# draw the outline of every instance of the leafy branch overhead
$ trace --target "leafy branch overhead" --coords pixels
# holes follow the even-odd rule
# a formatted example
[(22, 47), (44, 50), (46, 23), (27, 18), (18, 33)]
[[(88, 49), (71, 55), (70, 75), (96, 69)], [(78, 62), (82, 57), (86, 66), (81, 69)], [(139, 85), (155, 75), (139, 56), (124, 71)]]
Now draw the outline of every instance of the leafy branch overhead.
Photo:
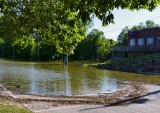
[(150, 11), (152, 11), (154, 9), (160, 4), (160, 0), (60, 0), (63, 1), (65, 5), (67, 5), (66, 7), (76, 12), (78, 12), (78, 17), (81, 18), (85, 23), (88, 20), (90, 20), (92, 16), (96, 16), (97, 17), (101, 20), (102, 20), (103, 25), (107, 25), (114, 22), (114, 16), (112, 12), (115, 8), (118, 9), (124, 9), (135, 10), (146, 9)]
[(62, 2), (54, 0), (54, 1), (50, 0), (44, 1), (46, 2), (39, 0), (29, 0), (31, 1), (26, 0), (8, 1), (4, 0), (3, 2), (2, 0), (1, 11), (2, 16), (1, 21), (2, 25), (1, 29), (3, 38), (9, 39), (14, 41), (15, 39), (24, 37), (28, 37), (33, 34), (38, 34), (39, 42), (38, 41), (39, 45), (42, 42), (46, 41), (50, 41), (50, 44), (56, 46), (57, 53), (72, 54), (74, 49), (81, 40), (85, 38), (87, 28), (85, 23), (84, 25), (81, 20), (79, 20), (76, 16), (76, 12), (74, 12), (69, 9), (65, 9), (64, 5)]
[(42, 0), (1, 0), (0, 7), (0, 30), (1, 38), (6, 39), (13, 41), (17, 39), (21, 39), (23, 37), (30, 37), (30, 35), (37, 33), (39, 38), (40, 43), (45, 41), (50, 43), (48, 44), (53, 44), (56, 48), (57, 53), (72, 54), (77, 45), (83, 40), (86, 35), (87, 27), (88, 24), (92, 19), (95, 16), (102, 20), (103, 25), (107, 25), (114, 22), (114, 16), (112, 12), (115, 8), (120, 9), (118, 8), (134, 10), (147, 9), (151, 11), (157, 7), (160, 3), (160, 0)]

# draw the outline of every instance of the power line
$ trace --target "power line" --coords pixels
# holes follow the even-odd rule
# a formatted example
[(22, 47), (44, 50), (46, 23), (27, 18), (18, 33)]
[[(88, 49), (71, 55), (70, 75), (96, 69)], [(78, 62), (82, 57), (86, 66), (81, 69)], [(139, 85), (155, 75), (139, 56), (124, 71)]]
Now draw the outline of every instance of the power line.
[[(122, 30), (124, 28), (119, 28), (117, 29), (116, 29), (104, 32), (105, 33), (117, 31)], [(157, 16), (157, 17), (150, 19), (149, 19), (145, 21), (139, 22), (138, 25), (139, 23), (143, 23), (149, 20), (154, 20), (158, 18), (160, 18), (160, 16)], [(135, 24), (134, 25), (126, 26), (128, 27), (132, 27), (138, 24)]]

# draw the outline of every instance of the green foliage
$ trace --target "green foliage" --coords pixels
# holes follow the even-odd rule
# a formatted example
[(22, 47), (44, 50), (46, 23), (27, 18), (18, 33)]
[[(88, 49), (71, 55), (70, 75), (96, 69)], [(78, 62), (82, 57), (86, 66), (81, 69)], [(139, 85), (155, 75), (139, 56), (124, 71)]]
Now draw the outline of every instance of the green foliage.
[(123, 29), (122, 30), (117, 39), (119, 45), (127, 45), (128, 43), (128, 34), (129, 28), (127, 26)]
[[(151, 11), (156, 8), (156, 6), (160, 4), (160, 0), (127, 0), (129, 1), (123, 0), (44, 0), (46, 1), (38, 0), (1, 0), (0, 7), (0, 32), (1, 38), (13, 43), (13, 41), (16, 47), (18, 48), (22, 47), (22, 50), (28, 51), (28, 49), (32, 51), (36, 48), (41, 48), (46, 42), (46, 46), (54, 46), (56, 55), (67, 54), (72, 54), (77, 45), (83, 40), (86, 35), (86, 33), (88, 22), (95, 16), (102, 20), (103, 25), (107, 25), (110, 23), (114, 23), (114, 16), (112, 12), (115, 8), (120, 9), (118, 8), (134, 10), (147, 9)], [(93, 58), (97, 57), (96, 56), (93, 49), (97, 50), (97, 55), (101, 55), (99, 56), (102, 57), (109, 53), (105, 50), (104, 50), (105, 46), (109, 45), (107, 41), (103, 38), (100, 40), (105, 42), (102, 44), (104, 47), (98, 47), (99, 45), (95, 43), (100, 43), (93, 38), (94, 45), (90, 44), (90, 51), (93, 52)], [(37, 34), (39, 41), (34, 41), (36, 40), (29, 35)], [(107, 54), (102, 55), (102, 51)], [(35, 52), (36, 54), (36, 49)]]
[(77, 24), (78, 25), (73, 27), (67, 26), (68, 25), (63, 26), (63, 31), (61, 34), (57, 34), (55, 35), (59, 35), (54, 37), (56, 41), (54, 43), (56, 47), (56, 51), (58, 55), (58, 53), (61, 54), (67, 54), (69, 55), (74, 53), (73, 51), (76, 47), (85, 37), (87, 28), (79, 21)]
[(157, 55), (157, 58), (160, 54), (158, 53), (154, 54), (150, 54), (136, 57), (130, 58), (126, 58), (122, 60), (115, 60), (111, 61), (111, 64), (120, 65), (133, 64), (138, 62), (147, 61), (151, 60), (152, 62), (152, 59), (156, 57)]
[(0, 45), (4, 44), (5, 42), (1, 37), (0, 40)]
[[(2, 28), (2, 35), (4, 39), (11, 40), (11, 41), (18, 40), (19, 41), (15, 44), (20, 44), (20, 46), (24, 45), (24, 41), (25, 42), (23, 37), (28, 37), (29, 39), (24, 38), (26, 41), (31, 39), (29, 37), (29, 36), (36, 33), (38, 35), (39, 39), (38, 46), (40, 46), (41, 42), (44, 41), (49, 42), (56, 47), (56, 50), (57, 54), (73, 54), (73, 51), (80, 41), (83, 40), (87, 29), (86, 24), (84, 24), (76, 17), (77, 13), (67, 8), (66, 8), (64, 3), (58, 0), (53, 0), (55, 1), (49, 0), (43, 1), (43, 2), (39, 0), (32, 0), (30, 1), (26, 0), (20, 1), (22, 0), (18, 0), (16, 1), (2, 1), (2, 8), (1, 13), (3, 14), (1, 20), (2, 25), (1, 30)], [(24, 47), (27, 47), (28, 45), (26, 42)], [(31, 43), (34, 41), (32, 39)]]
[(149, 20), (147, 22), (146, 20), (145, 27), (147, 28), (158, 27), (159, 25), (154, 23), (153, 21)]
[[(147, 10), (151, 11), (156, 8), (156, 6), (160, 4), (160, 1), (158, 0), (60, 0), (63, 1), (66, 7), (77, 12), (79, 18), (81, 18), (84, 22), (90, 19), (94, 16), (98, 17), (101, 21), (102, 20), (103, 25), (107, 25), (114, 22), (114, 16), (112, 12), (115, 8), (117, 9), (121, 8), (122, 9), (136, 10), (145, 9), (149, 9)], [(91, 15), (93, 16), (90, 16)]]
[(29, 49), (30, 47), (30, 51), (33, 53), (34, 52), (36, 47), (35, 38), (31, 37), (32, 36), (25, 37), (27, 36), (23, 36), (23, 37), (19, 39), (19, 38), (14, 41), (13, 44), (13, 45), (18, 47), (23, 50), (24, 49), (28, 47)]
[(77, 56), (74, 57), (76, 57), (82, 60), (82, 59), (85, 60), (93, 60), (102, 61), (106, 60), (107, 56), (109, 56), (110, 52), (109, 53), (109, 48), (114, 45), (115, 45), (115, 42), (114, 41), (110, 39), (106, 39), (103, 32), (96, 29), (93, 29), (87, 36), (84, 41), (82, 41), (78, 47), (77, 47), (75, 52)]

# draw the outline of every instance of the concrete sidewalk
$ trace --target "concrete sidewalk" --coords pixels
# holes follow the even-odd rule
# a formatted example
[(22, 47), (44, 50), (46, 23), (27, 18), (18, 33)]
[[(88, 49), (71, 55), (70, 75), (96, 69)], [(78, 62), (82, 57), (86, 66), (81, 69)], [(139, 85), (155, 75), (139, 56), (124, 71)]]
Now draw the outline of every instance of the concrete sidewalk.
[[(31, 109), (33, 112), (38, 113), (160, 113), (160, 86), (152, 85), (145, 85), (145, 86), (147, 89), (147, 94), (138, 99), (131, 102), (125, 103), (118, 105), (111, 106), (99, 105), (64, 105), (66, 106), (62, 105), (58, 106), (54, 105), (47, 105), (50, 104), (46, 102), (45, 105), (43, 102), (43, 104), (41, 103), (38, 109), (34, 107), (37, 107), (37, 104), (36, 106), (32, 106), (33, 109)], [(48, 107), (51, 106), (53, 107)], [(43, 105), (45, 106), (42, 106)]]

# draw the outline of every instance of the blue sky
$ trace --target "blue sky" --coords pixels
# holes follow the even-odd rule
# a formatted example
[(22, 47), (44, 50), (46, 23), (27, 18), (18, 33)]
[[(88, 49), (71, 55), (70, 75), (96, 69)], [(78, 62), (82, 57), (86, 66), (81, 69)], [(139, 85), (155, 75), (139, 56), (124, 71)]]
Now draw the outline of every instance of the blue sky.
[[(90, 31), (94, 28), (98, 29), (99, 30), (104, 32), (106, 38), (110, 38), (114, 40), (117, 40), (117, 38), (119, 34), (122, 31), (120, 30), (126, 26), (130, 26), (137, 25), (142, 22), (144, 22), (148, 20), (153, 19), (153, 20), (156, 24), (160, 24), (160, 6), (158, 7), (154, 10), (151, 12), (149, 12), (148, 10), (132, 11), (119, 9), (121, 10), (118, 10), (116, 9), (113, 11), (115, 24), (110, 24), (110, 25), (106, 27), (102, 27), (102, 23), (98, 18), (94, 18), (94, 26), (90, 29), (88, 30)], [(152, 18), (156, 18), (154, 19)]]

